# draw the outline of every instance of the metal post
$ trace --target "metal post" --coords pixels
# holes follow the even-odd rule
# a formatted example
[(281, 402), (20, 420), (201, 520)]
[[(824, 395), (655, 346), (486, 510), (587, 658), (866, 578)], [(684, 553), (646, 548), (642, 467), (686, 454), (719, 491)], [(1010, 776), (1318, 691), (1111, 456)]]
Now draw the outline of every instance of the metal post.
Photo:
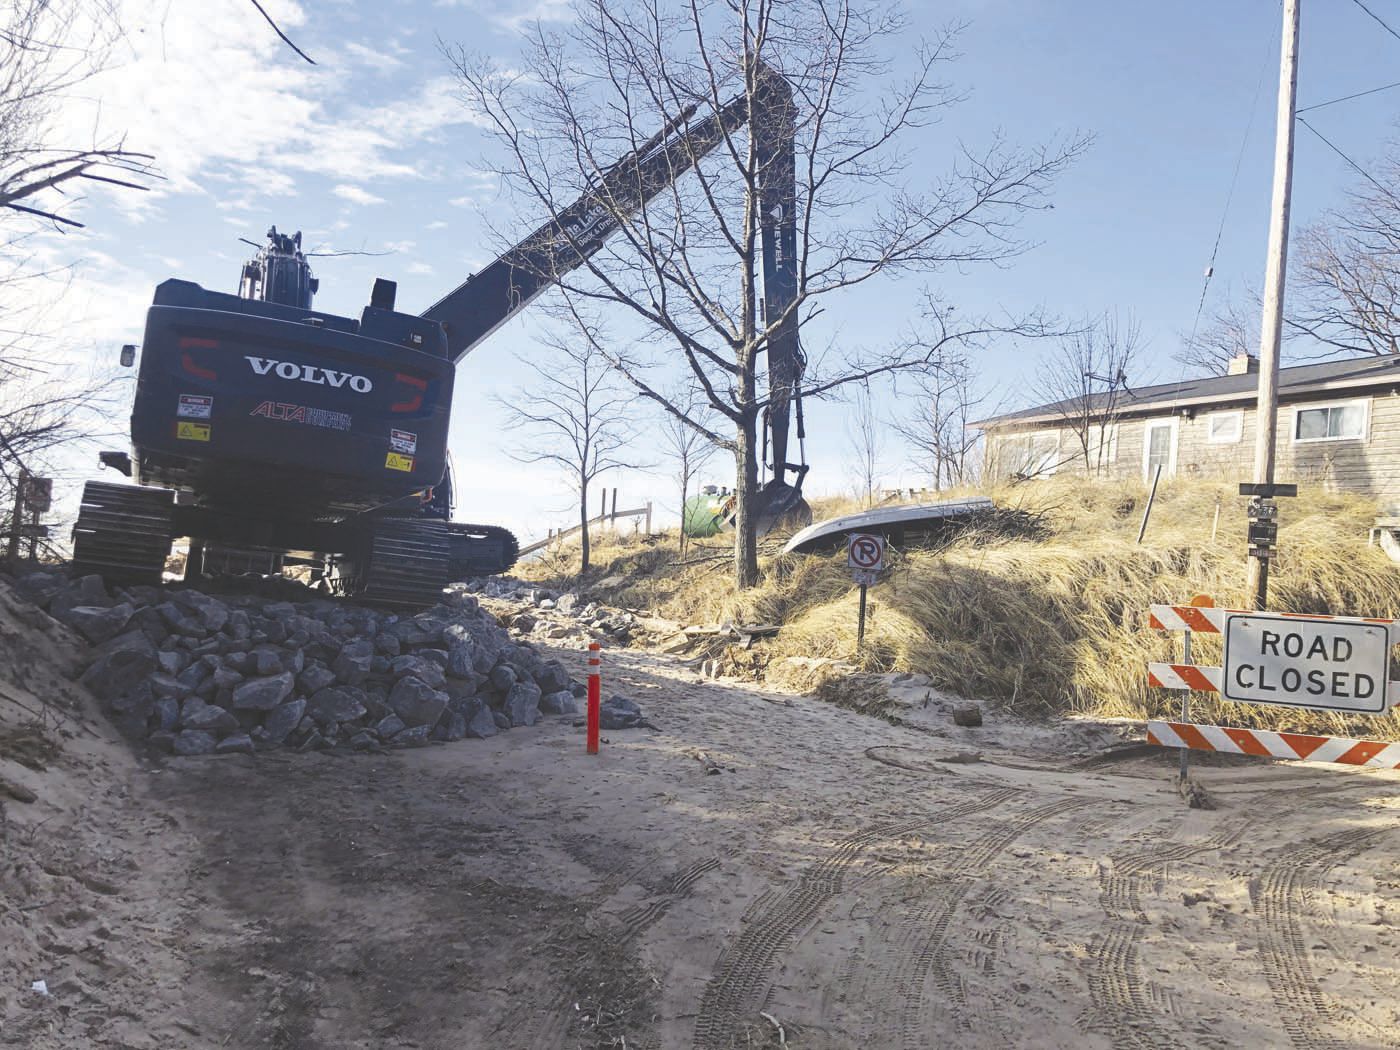
[(649, 537), (652, 531), (652, 503), (650, 500), (646, 503), (645, 512), (645, 534)]
[(1148, 501), (1145, 507), (1137, 539), (1138, 546), (1142, 543), (1153, 506), (1162, 470), (1160, 463), (1155, 471)]
[(859, 586), (858, 636), (857, 637), (858, 647), (862, 646), (865, 632), (867, 601), (867, 585), (863, 583)]
[(610, 526), (615, 532), (615, 526), (617, 514), (617, 509), (618, 491), (615, 486), (612, 491)]
[[(1285, 284), (1293, 166), (1293, 136), (1295, 120), (1300, 9), (1301, 0), (1284, 0), (1273, 191), (1261, 328), (1254, 478), (1256, 484), (1272, 484), (1275, 477), (1278, 373)], [(1248, 590), (1256, 610), (1266, 608), (1269, 559), (1255, 556), (1249, 559)]]
[(1212, 528), (1211, 541), (1212, 545), (1216, 542), (1221, 510), (1221, 499), (1218, 494), (1215, 501), (1214, 515)]
[(22, 527), (24, 496), (28, 472), (21, 467), (16, 481), (15, 500), (12, 514), (11, 533), (8, 544), (7, 557), (11, 563), (15, 562), (18, 556), (20, 535)]

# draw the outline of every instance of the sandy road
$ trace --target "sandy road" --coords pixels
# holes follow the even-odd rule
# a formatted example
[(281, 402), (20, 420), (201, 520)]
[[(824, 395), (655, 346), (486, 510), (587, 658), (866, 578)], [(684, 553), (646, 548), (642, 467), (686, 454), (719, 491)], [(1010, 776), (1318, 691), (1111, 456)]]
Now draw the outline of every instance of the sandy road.
[(1164, 758), (1149, 756), (1082, 768), (1065, 759), (1084, 734), (996, 723), (977, 730), (899, 727), (803, 698), (777, 698), (695, 679), (662, 656), (610, 655), (611, 685), (636, 697), (661, 730), (614, 733), (598, 759), (583, 755), (579, 731), (562, 722), (489, 740), (401, 753), (180, 760), (159, 771), (137, 771), (122, 806), (92, 800), (74, 834), (141, 838), (140, 863), (127, 866), (115, 907), (161, 934), (141, 957), (147, 980), (113, 980), (98, 997), (120, 1026), (89, 1010), (83, 1029), (57, 1015), (25, 1045), (341, 1048), (719, 1048), (780, 1045), (815, 1048), (1034, 1047), (1400, 1047), (1400, 776), (1298, 766), (1220, 765), (1201, 771), (1219, 808), (1189, 811), (1169, 788)]

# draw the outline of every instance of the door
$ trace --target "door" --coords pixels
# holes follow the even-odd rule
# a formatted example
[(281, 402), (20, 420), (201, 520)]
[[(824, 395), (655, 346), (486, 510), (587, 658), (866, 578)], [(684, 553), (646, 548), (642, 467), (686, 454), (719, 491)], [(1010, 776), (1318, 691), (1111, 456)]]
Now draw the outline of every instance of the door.
[(1164, 478), (1174, 474), (1176, 455), (1176, 425), (1174, 419), (1146, 421), (1144, 436), (1144, 477), (1149, 482), (1155, 477), (1159, 467)]

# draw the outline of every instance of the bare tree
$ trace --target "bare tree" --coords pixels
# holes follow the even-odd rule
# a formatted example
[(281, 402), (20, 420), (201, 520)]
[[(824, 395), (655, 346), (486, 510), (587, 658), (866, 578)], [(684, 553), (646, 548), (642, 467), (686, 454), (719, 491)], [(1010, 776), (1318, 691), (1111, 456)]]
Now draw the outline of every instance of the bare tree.
[[(453, 50), (464, 101), (489, 122), (504, 152), (498, 174), (532, 210), (552, 217), (585, 192), (599, 193), (598, 211), (616, 231), (602, 247), (588, 240), (594, 222), (556, 223), (558, 243), (583, 264), (570, 272), (548, 274), (583, 333), (596, 330), (598, 310), (611, 309), (631, 319), (633, 339), (600, 347), (640, 393), (734, 455), (736, 472), (735, 575), (741, 588), (758, 580), (757, 546), (759, 430), (765, 410), (786, 411), (793, 397), (821, 395), (842, 385), (916, 366), (923, 356), (850, 348), (844, 358), (813, 369), (798, 383), (781, 376), (764, 389), (757, 368), (774, 335), (813, 318), (828, 297), (881, 276), (1008, 260), (1026, 248), (1015, 229), (1025, 212), (1045, 206), (1049, 183), (1088, 144), (1083, 138), (1037, 150), (1017, 150), (996, 139), (987, 148), (955, 150), (952, 170), (940, 178), (916, 179), (910, 142), (960, 97), (937, 77), (953, 53), (954, 31), (915, 51), (902, 79), (886, 51), (907, 41), (909, 28), (897, 9), (859, 0), (761, 0), (732, 4), (677, 4), (662, 0), (579, 0), (575, 21), (559, 34), (534, 26), (523, 61), (510, 71)], [(760, 190), (777, 161), (759, 136), (721, 121), (720, 141), (709, 155), (686, 157), (689, 171), (641, 211), (642, 176), (616, 178), (615, 161), (643, 146), (653, 132), (720, 115), (737, 96), (750, 116), (770, 115), (773, 70), (791, 86), (792, 104), (776, 117), (795, 127), (797, 236), (790, 256), (797, 271), (797, 295), (785, 310), (761, 311), (760, 243), (774, 236), (776, 216), (761, 209)], [(727, 427), (708, 426), (671, 401), (657, 372), (683, 361)], [(942, 342), (968, 345), (1016, 323), (943, 314)]]
[(150, 155), (126, 149), (120, 137), (75, 141), (58, 129), (57, 112), (64, 95), (102, 69), (120, 32), (119, 21), (108, 0), (11, 0), (0, 11), (0, 208), (39, 217), (56, 224), (82, 227), (82, 223), (61, 213), (63, 205), (73, 200), (73, 186), (100, 183), (141, 190), (146, 180), (156, 176)]
[(709, 463), (720, 449), (704, 435), (703, 431), (686, 421), (692, 417), (711, 428), (716, 420), (703, 392), (691, 383), (668, 395), (668, 399), (680, 409), (679, 413), (662, 413), (659, 422), (659, 435), (666, 458), (672, 464), (673, 476), (678, 485), (681, 522), (679, 542), (680, 554), (684, 556), (687, 544), (685, 515), (692, 481)]
[(924, 368), (912, 373), (901, 382), (909, 385), (900, 391), (902, 397), (913, 402), (913, 411), (893, 421), (893, 427), (909, 449), (913, 466), (927, 474), (934, 491), (974, 483), (978, 478), (980, 435), (968, 426), (987, 400), (973, 392), (973, 371), (968, 356), (959, 350), (939, 354)]
[(877, 416), (869, 380), (853, 386), (847, 398), (850, 409), (846, 417), (846, 429), (847, 441), (857, 481), (857, 494), (867, 508), (874, 505), (876, 487), (879, 481), (879, 462), (883, 449), (883, 431)]
[(1061, 426), (1074, 436), (1070, 452), (1060, 452), (1059, 465), (1082, 462), (1084, 471), (1096, 475), (1104, 473), (1115, 458), (1118, 419), (1131, 396), (1129, 376), (1141, 347), (1140, 325), (1133, 319), (1107, 313), (1062, 339), (1048, 358), (1043, 361), (1039, 372), (1038, 396), (1053, 407), (1060, 417)]
[(1259, 344), (1261, 309), (1257, 296), (1248, 296), (1242, 299), (1230, 297), (1208, 317), (1204, 326), (1184, 337), (1182, 347), (1173, 358), (1191, 371), (1204, 375), (1227, 375), (1232, 360), (1243, 355), (1257, 356)]
[(495, 399), (507, 412), (516, 444), (510, 455), (524, 463), (553, 465), (565, 476), (578, 500), (581, 544), (581, 573), (590, 568), (589, 493), (593, 481), (607, 471), (645, 466), (633, 453), (636, 433), (634, 397), (623, 387), (609, 361), (599, 352), (591, 340), (549, 339), (552, 352), (541, 360), (526, 362), (534, 377), (529, 386), (517, 389), (511, 397)]
[(1375, 171), (1351, 192), (1346, 208), (1327, 213), (1323, 219), (1306, 229), (1298, 240), (1288, 324), (1291, 331), (1311, 336), (1331, 351), (1380, 355), (1400, 353), (1400, 144), (1395, 144)]

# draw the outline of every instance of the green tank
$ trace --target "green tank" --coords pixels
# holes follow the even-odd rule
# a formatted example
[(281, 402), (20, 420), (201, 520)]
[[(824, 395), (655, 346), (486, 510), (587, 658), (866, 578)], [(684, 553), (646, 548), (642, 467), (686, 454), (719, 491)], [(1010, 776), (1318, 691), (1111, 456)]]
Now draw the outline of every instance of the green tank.
[(692, 538), (711, 538), (729, 526), (727, 516), (731, 496), (727, 488), (722, 489), (709, 484), (698, 494), (685, 503), (682, 518), (682, 524), (685, 535)]

